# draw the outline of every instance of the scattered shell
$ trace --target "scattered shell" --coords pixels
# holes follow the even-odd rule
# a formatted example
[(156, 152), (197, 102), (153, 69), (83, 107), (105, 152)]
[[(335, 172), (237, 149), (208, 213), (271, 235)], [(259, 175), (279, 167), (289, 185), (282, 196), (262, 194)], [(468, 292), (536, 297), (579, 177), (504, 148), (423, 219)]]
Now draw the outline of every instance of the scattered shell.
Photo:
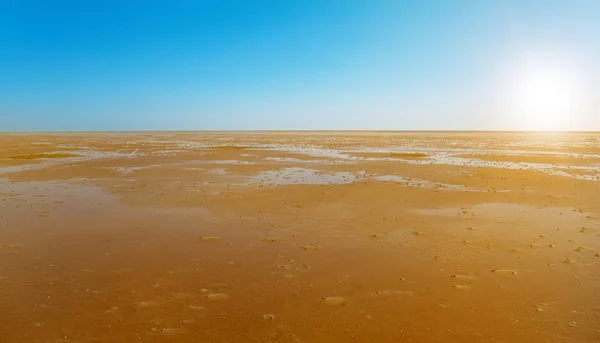
[(276, 316), (273, 314), (263, 314), (262, 317), (267, 320), (274, 320)]

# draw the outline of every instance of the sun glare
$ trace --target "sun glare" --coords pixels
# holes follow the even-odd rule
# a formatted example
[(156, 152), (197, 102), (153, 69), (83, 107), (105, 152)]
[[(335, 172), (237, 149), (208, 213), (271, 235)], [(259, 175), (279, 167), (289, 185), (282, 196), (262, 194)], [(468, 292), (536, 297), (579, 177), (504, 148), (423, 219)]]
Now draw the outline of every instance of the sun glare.
[(567, 130), (571, 119), (579, 114), (582, 105), (580, 80), (576, 71), (564, 64), (558, 63), (551, 63), (542, 60), (523, 64), (515, 73), (509, 87), (509, 95), (510, 111), (514, 114), (519, 128), (526, 130)]

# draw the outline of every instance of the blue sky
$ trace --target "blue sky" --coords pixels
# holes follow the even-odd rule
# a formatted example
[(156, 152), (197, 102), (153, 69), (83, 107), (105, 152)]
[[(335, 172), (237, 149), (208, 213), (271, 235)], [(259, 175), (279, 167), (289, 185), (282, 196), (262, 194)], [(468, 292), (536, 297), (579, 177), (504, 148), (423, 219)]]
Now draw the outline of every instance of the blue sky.
[[(561, 57), (576, 66), (584, 80), (583, 94), (595, 94), (600, 88), (600, 1), (474, 1), (464, 0), (378, 1), (374, 0), (222, 1), (56, 1), (0, 0), (0, 131), (61, 130), (278, 129), (500, 130), (524, 128), (516, 115), (502, 106), (508, 77), (525, 56), (534, 56), (533, 64)], [(600, 106), (591, 99), (568, 116), (564, 129), (600, 130)]]

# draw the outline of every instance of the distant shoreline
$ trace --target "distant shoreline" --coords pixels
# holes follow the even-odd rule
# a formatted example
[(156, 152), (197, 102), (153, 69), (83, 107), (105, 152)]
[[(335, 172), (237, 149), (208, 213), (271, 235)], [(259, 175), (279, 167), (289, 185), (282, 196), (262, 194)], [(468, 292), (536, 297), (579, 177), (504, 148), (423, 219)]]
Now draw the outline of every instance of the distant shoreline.
[(482, 133), (539, 134), (600, 134), (600, 130), (594, 131), (550, 131), (540, 130), (536, 131), (514, 130), (370, 130), (355, 129), (339, 130), (314, 130), (310, 129), (304, 130), (291, 130), (283, 129), (281, 130), (67, 130), (13, 131), (0, 131), (0, 134), (80, 134), (91, 133), (95, 134), (104, 133), (108, 133), (112, 134), (119, 133), (127, 134), (146, 133), (196, 133), (219, 134), (225, 133), (236, 134), (261, 133), (359, 133), (395, 133), (397, 134), (408, 133)]

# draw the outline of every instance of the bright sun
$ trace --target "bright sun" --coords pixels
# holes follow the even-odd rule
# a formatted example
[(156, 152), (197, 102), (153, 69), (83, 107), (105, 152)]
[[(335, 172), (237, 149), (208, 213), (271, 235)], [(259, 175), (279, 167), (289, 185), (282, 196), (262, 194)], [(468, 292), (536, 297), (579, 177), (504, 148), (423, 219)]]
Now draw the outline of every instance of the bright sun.
[(545, 63), (540, 60), (535, 63), (526, 63), (517, 69), (510, 86), (510, 94), (511, 112), (515, 114), (519, 127), (526, 130), (563, 130), (567, 129), (572, 118), (581, 107), (581, 91), (577, 75), (572, 68), (569, 68), (563, 64), (553, 63)]

